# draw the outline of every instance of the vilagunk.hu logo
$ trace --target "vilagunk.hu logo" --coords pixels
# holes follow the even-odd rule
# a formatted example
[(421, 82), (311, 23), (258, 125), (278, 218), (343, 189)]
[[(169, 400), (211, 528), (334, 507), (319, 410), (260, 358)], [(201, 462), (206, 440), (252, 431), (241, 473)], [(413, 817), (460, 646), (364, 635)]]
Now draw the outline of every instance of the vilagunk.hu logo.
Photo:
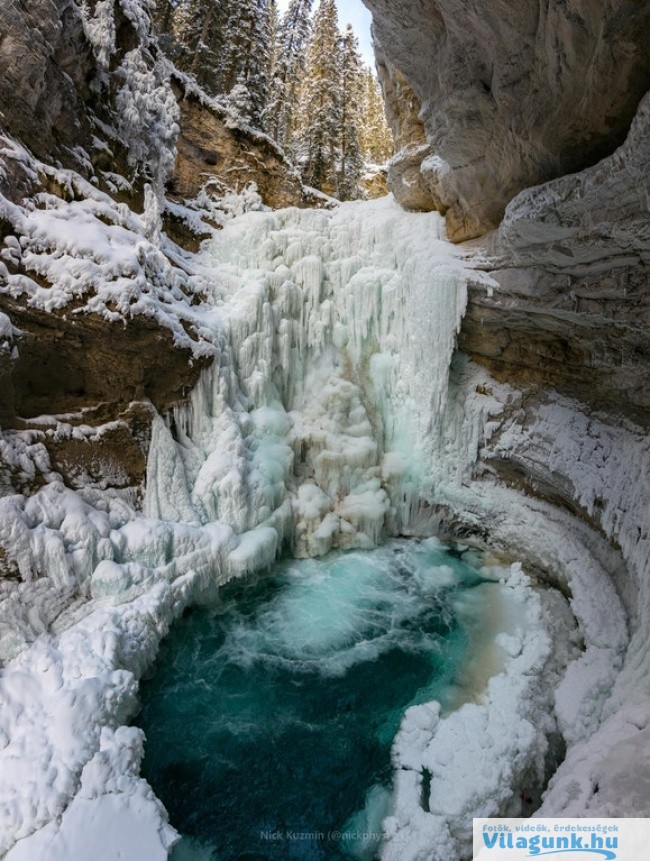
[(497, 847), (501, 849), (520, 849), (527, 850), (528, 856), (534, 856), (556, 854), (560, 852), (571, 852), (594, 853), (609, 861), (617, 858), (618, 837), (602, 837), (592, 832), (587, 839), (574, 833), (569, 836), (542, 836), (538, 834), (531, 837), (515, 835), (511, 833), (492, 834), (482, 833), (484, 843), (488, 850)]
[(603, 861), (636, 861), (649, 857), (647, 853), (650, 842), (650, 819), (631, 818), (573, 819), (564, 818), (552, 819), (528, 819), (474, 819), (473, 861), (518, 861), (539, 857), (556, 858), (560, 861), (583, 861), (589, 857)]

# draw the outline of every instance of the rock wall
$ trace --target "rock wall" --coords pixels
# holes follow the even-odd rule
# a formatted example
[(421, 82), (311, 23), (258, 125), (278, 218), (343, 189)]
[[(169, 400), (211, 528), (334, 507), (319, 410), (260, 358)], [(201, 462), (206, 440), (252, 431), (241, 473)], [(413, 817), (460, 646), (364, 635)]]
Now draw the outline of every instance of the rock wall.
[(473, 290), (460, 337), (460, 347), (501, 379), (517, 383), (558, 389), (596, 407), (627, 414), (646, 426), (650, 417), (650, 346), (647, 327), (650, 322), (650, 292), (647, 287), (650, 262), (650, 219), (648, 209), (650, 190), (650, 94), (643, 99), (625, 142), (610, 156), (588, 169), (521, 192), (508, 206), (502, 226), (478, 248), (497, 285), (492, 296)]
[(72, 149), (89, 143), (93, 131), (88, 108), (94, 99), (91, 85), (97, 71), (91, 45), (86, 37), (78, 7), (70, 0), (18, 0), (0, 5), (0, 123), (5, 130), (22, 141), (38, 157), (47, 158), (53, 155), (70, 163)]
[[(643, 97), (649, 84), (650, 12), (646, 4), (604, 2), (531, 4), (514, 17), (508, 9), (455, 0), (386, 3), (382, 0), (367, 0), (374, 14), (374, 34), (379, 44), (378, 63), (391, 119), (402, 147), (389, 168), (389, 185), (405, 208), (445, 211), (448, 236), (457, 241), (486, 234), (468, 244), (468, 250), (494, 278), (494, 292), (473, 288), (459, 340), (460, 347), (500, 379), (526, 386), (552, 387), (597, 407), (623, 412), (644, 424), (648, 423), (650, 351), (647, 335), (650, 307), (647, 287), (649, 250), (649, 96)], [(405, 78), (412, 93), (405, 99), (397, 84)]]
[[(516, 10), (505, 0), (487, 5), (476, 0), (364, 0), (373, 13), (375, 37), (391, 66), (401, 72), (419, 100), (431, 153), (422, 166), (431, 206), (446, 213), (449, 238), (457, 242), (477, 236), (499, 225), (508, 202), (522, 189), (592, 165), (623, 142), (640, 99), (650, 85), (650, 10), (647, 4), (614, 0), (556, 0), (519, 4)], [(393, 103), (393, 115), (401, 110)], [(391, 100), (391, 81), (386, 92)]]
[[(178, 265), (180, 247), (192, 251), (220, 225), (206, 222), (191, 204), (208, 181), (217, 182), (216, 193), (256, 184), (263, 203), (274, 207), (312, 203), (297, 174), (271, 140), (252, 129), (237, 126), (232, 117), (173, 70), (150, 35), (147, 5), (136, 0), (82, 3), (71, 0), (18, 0), (0, 5), (0, 322), (0, 428), (7, 439), (26, 433), (45, 447), (49, 460), (23, 478), (0, 453), (0, 481), (27, 491), (41, 486), (51, 470), (72, 487), (87, 485), (142, 491), (152, 416), (184, 400), (211, 354), (200, 346), (199, 323), (192, 319), (191, 305), (200, 301), (201, 280), (187, 264)], [(139, 284), (103, 302), (97, 294), (126, 275)], [(130, 247), (130, 263), (111, 268), (106, 249)], [(145, 183), (161, 186), (166, 179), (167, 201), (147, 202)], [(52, 223), (34, 224), (33, 212), (56, 210), (60, 233)], [(90, 229), (97, 251), (73, 240)], [(73, 288), (65, 287), (69, 271), (75, 271)], [(137, 294), (154, 299), (145, 306), (135, 299)], [(180, 300), (170, 316), (164, 309)], [(41, 416), (59, 417), (43, 424)]]
[(269, 137), (249, 128), (243, 128), (235, 124), (224, 109), (195, 90), (187, 89), (179, 78), (175, 91), (179, 104), (181, 117), (175, 169), (168, 183), (168, 193), (173, 199), (185, 200), (194, 198), (207, 181), (216, 181), (224, 186), (240, 192), (248, 183), (255, 183), (263, 202), (270, 207), (304, 206), (309, 200), (298, 173), (287, 161), (283, 153)]

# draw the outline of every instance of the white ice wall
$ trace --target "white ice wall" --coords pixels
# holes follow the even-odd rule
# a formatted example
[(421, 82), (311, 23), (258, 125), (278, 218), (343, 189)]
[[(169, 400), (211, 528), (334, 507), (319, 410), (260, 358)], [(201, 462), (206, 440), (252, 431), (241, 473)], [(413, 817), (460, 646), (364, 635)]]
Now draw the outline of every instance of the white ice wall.
[(471, 275), (458, 251), (442, 238), (443, 221), (438, 214), (406, 214), (390, 198), (371, 203), (343, 205), (333, 212), (291, 209), (276, 213), (249, 213), (228, 224), (208, 249), (216, 264), (214, 341), (221, 344), (221, 359), (205, 372), (187, 406), (176, 410), (169, 424), (177, 443), (175, 450), (161, 426), (156, 426), (156, 446), (148, 482), (147, 512), (166, 519), (219, 520), (241, 533), (267, 523), (288, 498), (293, 508), (293, 542), (296, 555), (322, 554), (332, 547), (369, 547), (375, 545), (386, 525), (399, 529), (407, 521), (426, 481), (430, 481), (439, 452), (433, 444), (446, 402), (450, 359), (467, 298), (467, 282)]

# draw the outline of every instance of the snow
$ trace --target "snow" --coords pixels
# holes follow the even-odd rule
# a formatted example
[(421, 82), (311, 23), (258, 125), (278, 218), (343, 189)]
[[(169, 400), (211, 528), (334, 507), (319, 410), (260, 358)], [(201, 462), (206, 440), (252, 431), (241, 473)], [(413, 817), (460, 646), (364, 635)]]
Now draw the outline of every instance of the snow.
[(271, 527), (259, 527), (244, 534), (237, 547), (229, 554), (228, 561), (230, 570), (237, 576), (242, 576), (271, 566), (277, 557), (278, 549), (278, 532)]
[[(142, 738), (122, 725), (135, 708), (137, 682), (169, 626), (184, 607), (232, 577), (267, 568), (284, 547), (301, 557), (372, 547), (387, 533), (430, 533), (446, 523), (471, 531), (489, 526), (489, 544), (511, 561), (515, 552), (528, 574), (514, 564), (506, 586), (516, 610), (496, 640), (502, 664), (476, 698), (445, 714), (435, 702), (408, 710), (394, 745), (394, 793), (370, 803), (388, 811), (383, 859), (454, 858), (466, 850), (472, 816), (521, 812), (520, 793), (542, 782), (550, 739), (563, 735), (570, 752), (549, 786), (543, 812), (645, 812), (647, 795), (625, 783), (624, 767), (646, 780), (643, 752), (650, 726), (648, 675), (644, 660), (650, 631), (647, 513), (649, 442), (635, 426), (585, 415), (579, 404), (555, 396), (523, 413), (520, 395), (452, 355), (471, 280), (491, 289), (491, 281), (472, 267), (471, 253), (447, 244), (440, 215), (404, 213), (391, 198), (323, 211), (291, 209), (272, 213), (260, 209), (252, 195), (226, 206), (221, 229), (192, 260), (159, 236), (155, 193), (142, 217), (128, 211), (70, 172), (57, 171), (58, 182), (81, 191), (70, 203), (43, 193), (33, 208), (1, 203), (22, 241), (5, 243), (3, 259), (25, 271), (6, 273), (0, 289), (47, 312), (81, 303), (74, 313), (97, 313), (117, 321), (138, 313), (153, 317), (197, 357), (215, 356), (185, 404), (154, 418), (143, 509), (114, 491), (72, 492), (53, 472), (37, 434), (2, 434), (0, 448), (12, 481), (0, 474), (0, 542), (21, 580), (0, 588), (0, 652), (7, 663), (0, 679), (0, 849), (10, 859), (163, 858), (176, 837), (139, 771)], [(504, 458), (538, 477), (567, 487), (591, 522), (501, 484), (489, 469)], [(533, 589), (532, 572), (543, 570), (569, 594), (577, 627), (557, 592)], [(300, 628), (298, 609), (287, 607), (280, 626), (303, 645), (314, 633)], [(37, 426), (53, 434), (83, 433), (60, 417), (44, 417)], [(27, 498), (17, 493), (15, 476), (43, 476), (46, 484)], [(12, 346), (19, 333), (0, 315), (0, 344)], [(431, 776), (429, 799), (422, 801), (423, 774)], [(354, 594), (340, 611), (354, 614)], [(364, 590), (382, 587), (360, 579)]]
[[(150, 792), (142, 780), (129, 787), (129, 771), (136, 773), (142, 741), (134, 731), (122, 729), (113, 736), (106, 730), (118, 727), (135, 707), (138, 677), (155, 654), (157, 644), (168, 628), (170, 619), (190, 600), (197, 587), (198, 575), (185, 575), (170, 585), (160, 581), (143, 596), (118, 610), (98, 610), (57, 638), (44, 636), (5, 669), (0, 680), (2, 726), (11, 729), (0, 751), (0, 791), (2, 818), (0, 852), (6, 851), (16, 841), (55, 821), (68, 808), (62, 821), (49, 826), (49, 834), (61, 840), (79, 818), (80, 808), (67, 807), (73, 796), (78, 800), (106, 795), (117, 788), (141, 800)], [(34, 837), (21, 851), (31, 858), (48, 857), (50, 841), (45, 834)], [(95, 816), (106, 812), (106, 802), (93, 808)]]
[(91, 44), (100, 69), (106, 71), (109, 66), (110, 60), (116, 49), (116, 31), (114, 17), (114, 6), (115, 0), (100, 0), (96, 4), (92, 16), (85, 5), (80, 7), (82, 21), (86, 35)]
[[(149, 0), (98, 0), (91, 12), (85, 2), (80, 3), (76, 0), (84, 31), (94, 53), (103, 85), (108, 86), (108, 77), (115, 77), (119, 83), (115, 97), (115, 106), (117, 118), (117, 136), (127, 148), (129, 164), (143, 171), (148, 178), (153, 180), (158, 192), (174, 167), (176, 151), (175, 146), (179, 131), (179, 109), (170, 84), (173, 67), (164, 59), (153, 59), (149, 50), (151, 25)], [(117, 3), (135, 30), (136, 46), (122, 57), (116, 69), (110, 69), (117, 47), (115, 14)], [(92, 166), (88, 156), (81, 151), (88, 172), (92, 175)]]
[(70, 171), (56, 171), (36, 162), (23, 151), (16, 153), (22, 164), (47, 171), (56, 182), (81, 199), (69, 201), (45, 192), (38, 194), (28, 206), (18, 207), (0, 196), (0, 215), (8, 220), (21, 241), (8, 236), (2, 255), (9, 258), (18, 271), (8, 273), (0, 283), (0, 291), (46, 312), (62, 311), (72, 305), (74, 315), (94, 313), (113, 323), (139, 315), (154, 319), (159, 325), (171, 331), (176, 346), (188, 349), (198, 358), (213, 355), (214, 349), (205, 339), (201, 315), (189, 302), (206, 288), (201, 273), (172, 265), (161, 249), (151, 225), (151, 208), (139, 216)]
[(116, 49), (115, 12), (115, 6), (117, 2), (128, 20), (132, 23), (136, 31), (140, 48), (148, 46), (149, 41), (151, 24), (149, 15), (150, 3), (146, 0), (99, 0), (91, 13), (85, 2), (80, 3), (75, 0), (80, 13), (86, 35), (93, 48), (94, 53), (100, 67), (104, 71), (108, 69), (110, 60)]
[(551, 780), (540, 815), (603, 815), (648, 816), (647, 794), (642, 794), (650, 776), (646, 732), (650, 719), (650, 697), (647, 657), (650, 622), (648, 590), (650, 557), (647, 506), (650, 490), (650, 442), (643, 430), (622, 419), (614, 422), (602, 416), (585, 414), (575, 402), (556, 396), (541, 406), (524, 434), (516, 421), (500, 439), (496, 451), (508, 449), (514, 460), (525, 458), (543, 478), (545, 469), (567, 478), (575, 498), (612, 543), (587, 527), (571, 523), (575, 545), (567, 579), (573, 593), (572, 608), (584, 632), (586, 651), (571, 667), (556, 691), (556, 709), (569, 749), (567, 757)]
[[(97, 799), (90, 800), (77, 796), (64, 813), (59, 828), (52, 825), (46, 827), (31, 840), (21, 841), (5, 856), (8, 861), (31, 861), (35, 858), (46, 858), (50, 861), (68, 861), (72, 858), (92, 858), (98, 861), (112, 861), (116, 858), (135, 861), (145, 858), (149, 861), (165, 861), (176, 836), (172, 828), (161, 828), (161, 818), (164, 814), (159, 803), (152, 798), (135, 793), (106, 794)], [(151, 789), (146, 795), (152, 796)]]
[(118, 135), (128, 148), (129, 160), (133, 165), (141, 166), (156, 183), (159, 189), (173, 170), (176, 156), (176, 141), (180, 130), (179, 126), (180, 110), (170, 84), (171, 64), (164, 60), (157, 60), (153, 66), (145, 58), (139, 46), (125, 55), (116, 73), (124, 82), (116, 96), (116, 108), (118, 112)]
[(30, 861), (37, 857), (46, 857), (52, 861), (67, 861), (71, 858), (91, 858), (112, 861), (116, 858), (153, 861), (166, 861), (168, 851), (177, 839), (174, 830), (167, 824), (165, 811), (148, 786), (138, 775), (144, 749), (142, 732), (132, 727), (121, 727), (114, 731), (104, 726), (100, 733), (99, 750), (81, 772), (80, 790), (61, 818), (60, 824), (51, 823), (30, 839), (19, 841), (6, 857), (10, 861)]
[(12, 343), (15, 334), (15, 330), (6, 314), (0, 312), (0, 339), (9, 343)]

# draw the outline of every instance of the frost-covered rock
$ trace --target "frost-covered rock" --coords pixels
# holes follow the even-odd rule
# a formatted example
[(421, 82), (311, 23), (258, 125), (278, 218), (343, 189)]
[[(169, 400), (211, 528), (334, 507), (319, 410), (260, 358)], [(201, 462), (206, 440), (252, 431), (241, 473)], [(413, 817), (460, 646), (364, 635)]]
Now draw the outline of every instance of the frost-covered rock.
[[(623, 16), (615, 0), (595, 0), (570, 6), (563, 3), (528, 2), (513, 19), (504, 5), (480, 5), (464, 0), (364, 0), (373, 13), (375, 39), (381, 44), (379, 74), (385, 74), (388, 59), (386, 95), (392, 103), (388, 112), (401, 143), (419, 143), (411, 119), (418, 113), (437, 163), (428, 165), (426, 182), (414, 184), (415, 197), (421, 194), (422, 185), (429, 186), (431, 204), (445, 213), (450, 237), (458, 241), (474, 237), (498, 226), (509, 201), (523, 189), (592, 165), (616, 148), (624, 138), (638, 104), (648, 87), (650, 69), (645, 49), (650, 33), (650, 17), (646, 6), (632, 6)], [(395, 82), (395, 70), (399, 71), (415, 94), (416, 106)], [(408, 142), (401, 132), (406, 126)], [(587, 81), (583, 69), (590, 69)]]
[(173, 85), (180, 107), (180, 132), (177, 144), (178, 153), (170, 186), (170, 195), (179, 202), (195, 199), (208, 180), (208, 187), (218, 199), (234, 192), (241, 196), (253, 182), (264, 204), (276, 208), (290, 206), (323, 205), (311, 192), (304, 188), (298, 171), (290, 164), (282, 151), (270, 137), (232, 117), (225, 106), (200, 91), (192, 81), (175, 72), (173, 76)]

